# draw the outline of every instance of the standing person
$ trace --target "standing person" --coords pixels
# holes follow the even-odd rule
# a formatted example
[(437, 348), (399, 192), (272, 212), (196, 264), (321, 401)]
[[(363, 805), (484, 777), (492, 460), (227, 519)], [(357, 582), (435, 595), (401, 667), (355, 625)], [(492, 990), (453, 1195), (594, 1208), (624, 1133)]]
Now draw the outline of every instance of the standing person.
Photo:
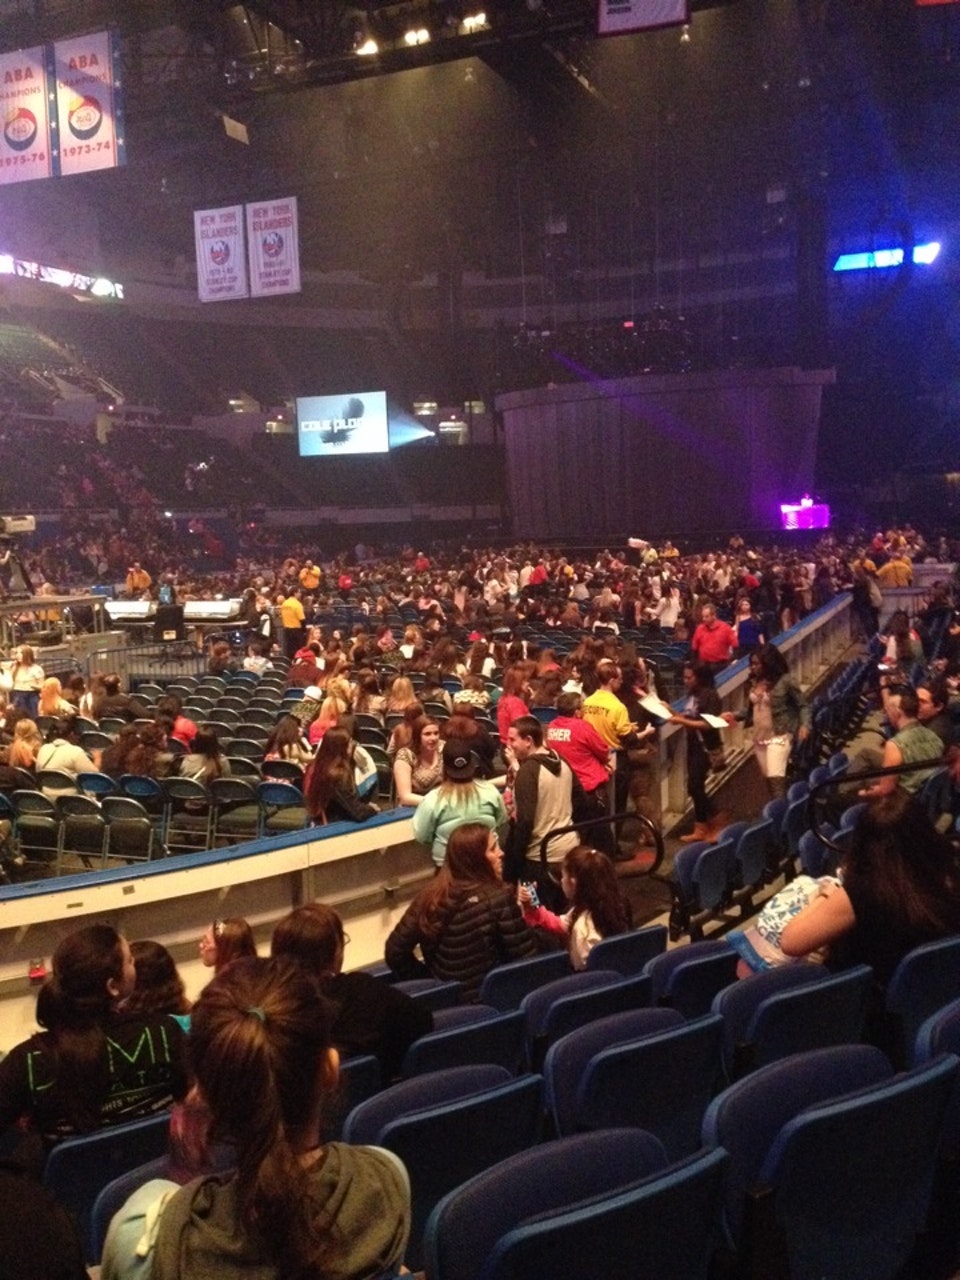
[(0, 1063), (0, 1130), (19, 1122), (49, 1145), (66, 1137), (153, 1114), (167, 1106), (185, 1090), (183, 1029), (168, 1015), (125, 1016), (121, 1004), (134, 989), (136, 973), (129, 943), (110, 926), (96, 923), (68, 934), (54, 951), (51, 973), (38, 993), (36, 1016), (42, 1030), (14, 1048)]
[(499, 833), (505, 832), (507, 827), (507, 813), (501, 793), (492, 782), (477, 778), (477, 762), (466, 743), (452, 739), (444, 743), (442, 750), (443, 782), (426, 794), (413, 815), (412, 825), (415, 839), (431, 846), (432, 861), (438, 868), (443, 865), (448, 841), (452, 832), (465, 823), (480, 824)]
[(761, 620), (754, 615), (749, 598), (744, 597), (737, 603), (734, 627), (736, 634), (736, 656), (741, 659), (759, 645), (764, 643), (763, 626)]
[(520, 665), (515, 665), (508, 668), (504, 673), (502, 684), (502, 693), (497, 703), (496, 711), (498, 730), (501, 742), (506, 742), (510, 726), (519, 716), (530, 716), (529, 704), (530, 692), (524, 667)]
[(525, 921), (530, 925), (561, 934), (566, 940), (573, 969), (579, 971), (585, 968), (590, 951), (602, 939), (629, 931), (632, 923), (630, 904), (621, 892), (612, 862), (603, 852), (584, 845), (579, 845), (565, 855), (561, 870), (561, 886), (570, 908), (562, 915), (555, 914), (542, 906), (532, 907), (529, 888), (521, 885), (518, 894)]
[[(544, 745), (543, 727), (534, 716), (524, 716), (513, 722), (508, 735), (509, 753), (517, 767), (513, 783), (514, 819), (509, 846), (508, 880), (537, 879), (545, 886), (540, 851), (541, 840), (550, 830), (572, 825), (574, 789), (581, 790), (570, 766), (553, 750)], [(570, 831), (551, 840), (546, 851), (547, 863), (559, 864), (567, 852), (580, 843), (576, 832)]]
[(692, 654), (697, 663), (708, 665), (715, 674), (722, 670), (732, 661), (738, 642), (737, 634), (732, 627), (718, 618), (715, 607), (708, 603), (701, 608), (701, 620), (694, 632), (690, 645)]
[(285, 655), (292, 661), (297, 651), (304, 642), (306, 616), (297, 591), (292, 591), (280, 601), (278, 606), (281, 625), (283, 629), (283, 647)]
[[(512, 888), (502, 882), (503, 856), (495, 830), (470, 820), (451, 831), (443, 865), (431, 884), (418, 894), (386, 940), (385, 957), (390, 968), (402, 978), (427, 975), (462, 984), (461, 999), (465, 1004), (476, 1001), (485, 974), (498, 965), (536, 954), (536, 937), (525, 924)], [(418, 946), (424, 960), (418, 961), (414, 954)]]
[(680, 724), (686, 729), (687, 765), (687, 787), (693, 805), (695, 824), (693, 832), (679, 838), (684, 844), (702, 840), (715, 841), (725, 820), (725, 815), (716, 811), (714, 804), (706, 792), (706, 783), (711, 767), (710, 754), (722, 750), (719, 731), (701, 718), (704, 713), (719, 716), (722, 710), (720, 698), (715, 688), (713, 670), (706, 664), (686, 663), (683, 670), (683, 681), (686, 693), (682, 713), (673, 715), (670, 722)]
[(45, 679), (44, 669), (36, 662), (34, 649), (28, 645), (22, 645), (18, 648), (15, 660), (10, 671), (12, 686), (10, 701), (16, 706), (26, 711), (31, 718), (35, 718), (38, 713), (40, 691)]
[(304, 966), (318, 982), (331, 1010), (331, 1042), (340, 1053), (373, 1054), (379, 1059), (384, 1083), (399, 1075), (404, 1055), (412, 1042), (433, 1029), (433, 1015), (422, 1003), (366, 972), (342, 972), (345, 948), (349, 941), (338, 913), (325, 903), (312, 902), (296, 908), (277, 923), (272, 937), (271, 954), (275, 957), (286, 957)]
[(748, 697), (748, 706), (743, 715), (747, 726), (753, 728), (753, 748), (761, 774), (765, 778), (771, 798), (783, 797), (787, 794), (786, 773), (794, 741), (804, 742), (810, 733), (810, 709), (803, 694), (789, 672), (786, 660), (776, 645), (766, 644), (750, 659), (754, 678)]
[(212, 1130), (236, 1146), (236, 1172), (201, 1177), (182, 1187), (162, 1179), (146, 1183), (130, 1198), (112, 1222), (104, 1250), (102, 1280), (204, 1280), (239, 1280), (243, 1277), (353, 1280), (399, 1273), (410, 1227), (409, 1182), (399, 1159), (382, 1149), (322, 1141), (322, 1117), (336, 1090), (340, 1060), (330, 1042), (329, 1009), (314, 980), (294, 960), (240, 960), (207, 986), (193, 1010), (190, 1041), (199, 1097), (210, 1113)]
[[(579, 821), (606, 817), (610, 810), (610, 782), (614, 767), (614, 760), (609, 746), (593, 726), (583, 718), (583, 698), (573, 691), (560, 694), (557, 700), (558, 714), (546, 728), (546, 745), (566, 761), (578, 779), (583, 790), (583, 798), (574, 815)], [(609, 827), (599, 826), (590, 831), (595, 843), (607, 852), (611, 852), (614, 841)]]

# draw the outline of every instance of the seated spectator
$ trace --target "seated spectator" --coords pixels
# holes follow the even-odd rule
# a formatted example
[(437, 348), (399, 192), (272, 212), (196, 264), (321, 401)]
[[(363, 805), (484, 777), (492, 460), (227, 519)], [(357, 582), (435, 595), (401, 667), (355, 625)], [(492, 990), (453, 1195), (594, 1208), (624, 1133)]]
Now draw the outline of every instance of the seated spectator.
[(148, 724), (141, 726), (129, 725), (124, 727), (110, 747), (103, 749), (100, 768), (112, 777), (118, 778), (124, 774), (135, 774), (159, 779), (176, 774), (178, 759), (167, 749), (166, 735), (161, 725)]
[(420, 701), (414, 701), (404, 711), (402, 721), (394, 727), (387, 745), (387, 754), (392, 760), (398, 751), (402, 746), (408, 746), (412, 740), (413, 724), (426, 713)]
[(130, 721), (140, 718), (149, 718), (152, 713), (150, 707), (134, 697), (121, 691), (121, 680), (119, 674), (112, 673), (101, 676), (91, 700), (91, 713), (93, 718), (99, 720), (104, 717), (124, 719)]
[[(41, 770), (57, 770), (66, 774), (75, 781), (79, 774), (99, 770), (101, 754), (99, 749), (91, 756), (80, 746), (72, 717), (59, 720), (37, 752), (36, 767)], [(44, 787), (44, 792), (52, 799), (58, 794), (70, 794), (68, 789), (56, 792)]]
[[(277, 760), (292, 761), (306, 767), (313, 758), (313, 752), (303, 734), (300, 723), (295, 715), (288, 714), (281, 717), (270, 734), (265, 745), (264, 764)], [(264, 777), (268, 776), (268, 771), (264, 770)]]
[(259, 675), (268, 670), (272, 669), (273, 665), (268, 656), (268, 645), (264, 640), (258, 639), (251, 642), (247, 647), (247, 651), (242, 663), (242, 669), (253, 672)]
[(211, 1114), (212, 1132), (236, 1145), (237, 1174), (202, 1177), (181, 1188), (168, 1181), (154, 1181), (139, 1189), (114, 1219), (106, 1242), (103, 1267), (104, 1280), (125, 1280), (148, 1272), (155, 1277), (322, 1277), (338, 1280), (397, 1275), (401, 1268), (410, 1226), (409, 1184), (400, 1161), (382, 1149), (322, 1142), (322, 1118), (336, 1089), (339, 1058), (330, 1044), (329, 1009), (316, 984), (294, 961), (279, 959), (238, 961), (206, 987), (193, 1011), (190, 1037), (199, 1095)]
[(387, 694), (384, 709), (385, 714), (403, 714), (412, 704), (421, 700), (415, 693), (411, 680), (406, 676), (397, 676), (393, 681)]
[(518, 717), (530, 715), (529, 707), (530, 691), (525, 668), (521, 665), (513, 665), (504, 672), (501, 695), (496, 708), (498, 731), (501, 743), (506, 743), (510, 726)]
[(231, 767), (229, 761), (222, 751), (216, 732), (206, 724), (197, 729), (190, 751), (179, 758), (179, 776), (201, 782), (205, 787), (214, 778), (231, 776)]
[(304, 805), (315, 826), (337, 821), (364, 821), (378, 812), (377, 807), (361, 799), (357, 793), (349, 732), (336, 726), (325, 733), (314, 759), (311, 763), (304, 778)]
[(179, 696), (168, 692), (156, 702), (156, 716), (158, 721), (163, 720), (169, 721), (171, 725), (167, 730), (167, 734), (181, 743), (190, 751), (197, 731), (197, 724), (182, 714), (182, 702)]
[(15, 1161), (0, 1161), (0, 1195), (8, 1206), (16, 1206), (16, 1211), (6, 1211), (0, 1220), (0, 1274), (22, 1280), (88, 1280), (82, 1245), (76, 1223), (48, 1189), (40, 1185), (30, 1172)]
[(565, 855), (561, 868), (561, 888), (571, 906), (563, 915), (554, 914), (541, 905), (533, 907), (530, 887), (522, 884), (517, 891), (526, 924), (546, 929), (563, 936), (569, 951), (572, 968), (584, 970), (590, 952), (596, 943), (607, 937), (627, 932), (632, 925), (630, 904), (621, 892), (612, 862), (604, 853), (580, 844)]
[(393, 767), (397, 804), (416, 808), (425, 795), (442, 781), (443, 767), (440, 749), (440, 725), (436, 719), (425, 715), (418, 718), (411, 727), (411, 740), (409, 745), (398, 748)]
[(185, 1091), (184, 1034), (175, 1020), (164, 1015), (125, 1015), (121, 1006), (134, 988), (136, 974), (129, 944), (110, 925), (94, 924), (67, 934), (54, 951), (51, 973), (37, 995), (37, 1022), (44, 1029), (15, 1047), (0, 1063), (0, 1130), (19, 1122), (49, 1145), (69, 1136), (155, 1113)]
[(37, 758), (43, 739), (35, 722), (28, 717), (22, 717), (15, 722), (13, 738), (7, 752), (7, 762), (9, 766), (31, 770), (35, 769)]
[(929, 679), (917, 688), (918, 710), (918, 722), (936, 734), (940, 738), (945, 750), (955, 742), (956, 736), (953, 718), (948, 709), (949, 701), (949, 691), (946, 679), (942, 674)]
[(215, 919), (199, 940), (199, 954), (201, 962), (206, 968), (213, 968), (217, 975), (229, 964), (238, 959), (246, 957), (256, 957), (257, 951), (252, 929), (247, 921), (240, 917)]
[(381, 721), (386, 703), (386, 698), (380, 691), (378, 679), (375, 673), (371, 670), (358, 672), (353, 699), (353, 712), (377, 716)]
[(186, 996), (185, 986), (170, 952), (161, 944), (151, 939), (132, 942), (131, 947), (136, 973), (134, 989), (124, 1002), (123, 1009), (126, 1015), (138, 1014), (144, 1016), (166, 1012), (186, 1023), (193, 1003)]
[(840, 969), (863, 963), (871, 965), (878, 985), (885, 986), (903, 955), (922, 943), (960, 933), (960, 868), (955, 847), (947, 838), (938, 834), (919, 805), (905, 791), (897, 790), (870, 803), (856, 825), (840, 863), (840, 883), (821, 893), (783, 928), (779, 946), (787, 956), (800, 957), (827, 946), (829, 967)]
[[(425, 976), (462, 983), (461, 1000), (466, 1003), (476, 1001), (485, 974), (500, 964), (534, 955), (538, 949), (535, 935), (524, 922), (512, 888), (502, 883), (502, 854), (495, 829), (469, 820), (450, 832), (444, 863), (430, 885), (418, 894), (386, 940), (385, 955), (388, 965), (401, 979)], [(415, 957), (418, 948), (423, 961)]]
[(348, 941), (340, 916), (330, 907), (317, 901), (297, 908), (279, 922), (273, 933), (271, 953), (274, 957), (286, 957), (302, 965), (319, 981), (320, 989), (329, 1002), (332, 1013), (331, 1042), (341, 1053), (374, 1054), (380, 1062), (384, 1083), (399, 1075), (404, 1055), (412, 1042), (433, 1029), (433, 1015), (421, 1004), (365, 972), (342, 973), (345, 948)]
[(77, 708), (74, 704), (64, 698), (61, 683), (56, 677), (47, 677), (41, 687), (37, 715), (60, 717), (71, 717), (76, 714)]
[(236, 672), (239, 666), (234, 656), (229, 642), (221, 640), (214, 642), (210, 649), (207, 664), (207, 673), (214, 676), (222, 676)]

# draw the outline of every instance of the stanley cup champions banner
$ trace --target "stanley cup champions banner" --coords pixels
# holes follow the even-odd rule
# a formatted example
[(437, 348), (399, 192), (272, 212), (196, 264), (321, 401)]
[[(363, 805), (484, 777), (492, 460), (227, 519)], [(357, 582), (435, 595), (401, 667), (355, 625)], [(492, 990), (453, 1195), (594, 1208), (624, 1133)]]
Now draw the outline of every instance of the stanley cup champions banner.
[(251, 296), (260, 297), (301, 292), (299, 256), (297, 199), (293, 197), (252, 203), (246, 206), (247, 236), (250, 270)]
[(0, 133), (0, 183), (5, 184), (50, 177), (53, 172), (50, 139), (49, 102), (53, 77), (52, 60), (47, 47), (38, 47), (0, 55), (0, 95), (2, 99), (2, 129)]
[(69, 175), (116, 167), (125, 162), (124, 135), (119, 70), (119, 43), (108, 31), (57, 42), (53, 45), (55, 66), (59, 173)]
[(211, 210), (194, 212), (196, 256), (199, 300), (205, 302), (248, 297), (247, 263), (244, 248), (244, 222), (242, 204)]

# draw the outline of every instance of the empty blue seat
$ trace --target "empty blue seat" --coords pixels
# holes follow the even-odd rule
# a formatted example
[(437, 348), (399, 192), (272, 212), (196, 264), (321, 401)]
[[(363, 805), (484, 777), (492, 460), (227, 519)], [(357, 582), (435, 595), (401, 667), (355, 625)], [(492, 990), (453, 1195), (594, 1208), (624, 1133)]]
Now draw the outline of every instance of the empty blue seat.
[(531, 991), (571, 972), (568, 954), (564, 951), (558, 951), (496, 967), (485, 976), (479, 992), (479, 1002), (504, 1011), (519, 1008), (524, 997)]
[(662, 1141), (669, 1158), (676, 1159), (693, 1153), (699, 1148), (701, 1122), (720, 1078), (720, 1045), (723, 1020), (714, 1014), (605, 1048), (593, 1057), (585, 1069), (576, 1104), (576, 1125), (582, 1129), (636, 1127), (652, 1133)]
[[(503, 1013), (490, 1009), (489, 1016), (474, 1017), (463, 1023), (438, 1028), (414, 1041), (405, 1055), (402, 1070), (403, 1076), (414, 1076), (451, 1067), (479, 1063), (495, 1063), (503, 1066), (513, 1073), (518, 1072), (525, 1060), (525, 1017), (521, 1009)], [(484, 1006), (463, 1006), (450, 1012), (473, 1014), (482, 1011)]]
[(518, 1154), (473, 1179), (440, 1201), (428, 1224), (425, 1240), (426, 1271), (431, 1280), (476, 1280), (510, 1276), (603, 1277), (607, 1280), (705, 1280), (714, 1237), (725, 1153), (714, 1151), (669, 1169), (661, 1143), (638, 1129), (576, 1135)]
[(652, 1004), (664, 1004), (678, 1009), (685, 1017), (693, 1018), (702, 1016), (710, 1011), (712, 1001), (716, 993), (736, 979), (737, 955), (727, 943), (716, 940), (705, 940), (678, 947), (648, 962), (643, 973), (650, 977), (652, 983), (650, 1000)]
[(888, 1021), (889, 1047), (896, 1064), (905, 1065), (910, 1060), (915, 1040), (921, 1024), (936, 1011), (960, 996), (960, 937), (955, 936), (921, 945), (904, 956), (891, 977), (886, 993), (886, 1010)]
[(614, 970), (625, 976), (640, 974), (648, 960), (666, 951), (667, 929), (662, 925), (653, 925), (603, 939), (593, 947), (588, 956), (586, 966), (587, 971), (599, 969)]

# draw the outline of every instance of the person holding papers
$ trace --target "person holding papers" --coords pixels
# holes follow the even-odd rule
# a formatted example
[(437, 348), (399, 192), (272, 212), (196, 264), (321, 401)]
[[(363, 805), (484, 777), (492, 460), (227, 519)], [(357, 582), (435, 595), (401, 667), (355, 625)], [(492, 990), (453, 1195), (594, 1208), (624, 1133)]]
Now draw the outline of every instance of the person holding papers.
[(713, 759), (723, 752), (718, 730), (726, 723), (721, 716), (721, 701), (715, 688), (713, 671), (708, 664), (687, 663), (683, 670), (683, 680), (686, 693), (682, 713), (670, 715), (671, 722), (682, 725), (687, 731), (687, 787), (693, 806), (695, 822), (693, 832), (680, 838), (683, 843), (705, 840), (715, 842), (727, 816), (717, 811), (706, 792), (706, 783)]

